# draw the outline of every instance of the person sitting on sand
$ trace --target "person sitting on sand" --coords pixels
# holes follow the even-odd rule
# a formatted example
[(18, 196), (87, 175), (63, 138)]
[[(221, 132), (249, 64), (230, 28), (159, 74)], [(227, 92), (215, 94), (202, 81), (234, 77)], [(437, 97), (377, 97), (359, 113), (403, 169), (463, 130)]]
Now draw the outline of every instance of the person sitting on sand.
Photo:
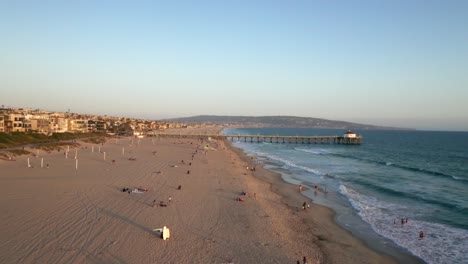
[(160, 201), (159, 206), (163, 207), (167, 207), (167, 205), (162, 201)]
[(238, 196), (237, 201), (244, 201), (243, 198), (239, 197)]

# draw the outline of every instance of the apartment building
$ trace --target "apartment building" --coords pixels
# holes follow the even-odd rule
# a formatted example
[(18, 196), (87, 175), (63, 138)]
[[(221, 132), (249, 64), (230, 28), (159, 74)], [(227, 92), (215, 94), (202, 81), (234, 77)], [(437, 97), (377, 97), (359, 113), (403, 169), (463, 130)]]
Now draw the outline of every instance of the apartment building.
[(100, 132), (104, 132), (106, 131), (108, 126), (107, 122), (103, 121), (97, 121), (96, 124), (96, 130)]
[(4, 116), (0, 116), (0, 132), (4, 132), (5, 131), (4, 128)]
[(30, 120), (31, 126), (31, 131), (42, 133), (46, 133), (50, 132), (49, 120), (47, 119), (32, 119)]
[(23, 132), (32, 132), (31, 125), (32, 127), (31, 120), (27, 119), (23, 119), (22, 124)]
[(68, 131), (68, 120), (69, 119), (57, 116), (56, 116), (49, 118), (50, 128), (50, 130), (55, 133), (63, 133)]
[(88, 132), (88, 120), (80, 119), (70, 119), (68, 122), (68, 130), (69, 132), (78, 133), (84, 133)]
[(19, 114), (6, 114), (8, 115), (4, 115), (4, 131), (7, 132), (24, 132), (23, 124), (24, 116), (25, 115)]

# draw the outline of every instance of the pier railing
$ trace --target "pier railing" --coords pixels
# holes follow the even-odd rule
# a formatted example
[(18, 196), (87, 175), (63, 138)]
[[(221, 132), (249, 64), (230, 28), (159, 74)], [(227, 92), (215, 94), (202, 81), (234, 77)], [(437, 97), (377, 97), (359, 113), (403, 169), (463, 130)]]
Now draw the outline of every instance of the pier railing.
[(249, 143), (260, 143), (264, 142), (268, 143), (289, 144), (335, 144), (354, 145), (358, 145), (362, 143), (362, 137), (360, 136), (353, 137), (335, 136), (287, 136), (265, 135), (234, 135), (212, 134), (162, 134), (154, 134), (154, 136), (159, 137), (184, 138), (190, 138), (217, 139), (233, 141), (239, 141)]

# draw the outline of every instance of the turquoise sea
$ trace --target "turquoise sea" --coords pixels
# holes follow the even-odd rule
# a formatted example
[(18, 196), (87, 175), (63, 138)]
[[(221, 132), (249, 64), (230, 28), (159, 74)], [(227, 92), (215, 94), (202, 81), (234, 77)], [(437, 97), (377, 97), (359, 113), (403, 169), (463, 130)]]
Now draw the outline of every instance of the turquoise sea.
[[(375, 249), (394, 255), (400, 252), (406, 252), (418, 257), (427, 263), (468, 263), (467, 251), (468, 247), (468, 132), (390, 131), (365, 131), (354, 131), (363, 137), (363, 145), (303, 144), (249, 143), (234, 141), (233, 145), (243, 150), (249, 155), (255, 157), (255, 162), (281, 174), (286, 181), (296, 184), (301, 184), (312, 188), (304, 193), (315, 202), (333, 208), (337, 213), (336, 221)], [(281, 128), (232, 128), (223, 130), (223, 134), (260, 135), (287, 135), (292, 136), (311, 135), (343, 135), (344, 130)], [(328, 193), (314, 191), (315, 184)], [(408, 224), (401, 224), (401, 218), (408, 218)], [(419, 231), (424, 231), (425, 237), (419, 240)]]

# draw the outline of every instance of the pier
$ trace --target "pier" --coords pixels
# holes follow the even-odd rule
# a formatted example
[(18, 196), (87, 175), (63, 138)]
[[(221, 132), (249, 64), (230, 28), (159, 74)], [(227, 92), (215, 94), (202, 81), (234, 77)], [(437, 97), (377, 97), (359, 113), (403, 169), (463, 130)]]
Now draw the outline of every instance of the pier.
[(362, 136), (356, 136), (350, 137), (345, 135), (341, 136), (287, 136), (265, 135), (234, 135), (212, 134), (160, 134), (158, 133), (153, 136), (160, 137), (183, 138), (190, 138), (217, 139), (233, 141), (239, 141), (249, 143), (260, 143), (291, 144), (331, 144), (354, 145), (360, 145), (362, 142)]

